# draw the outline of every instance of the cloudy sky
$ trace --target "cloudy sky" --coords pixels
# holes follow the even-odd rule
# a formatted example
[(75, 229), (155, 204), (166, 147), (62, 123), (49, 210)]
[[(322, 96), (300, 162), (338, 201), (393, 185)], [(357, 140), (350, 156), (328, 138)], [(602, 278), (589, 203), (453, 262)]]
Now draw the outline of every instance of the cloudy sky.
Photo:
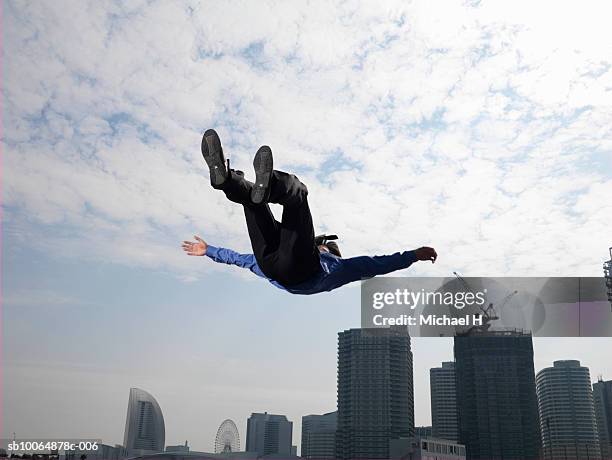
[[(272, 146), (277, 168), (293, 171), (308, 184), (316, 230), (338, 232), (344, 254), (387, 253), (428, 244), (438, 249), (439, 263), (417, 265), (402, 274), (448, 276), (455, 270), (470, 276), (598, 276), (612, 240), (612, 42), (608, 19), (612, 12), (608, 2), (495, 2), (479, 1), (275, 2), (67, 1), (3, 1), (3, 240), (4, 436), (97, 437), (108, 443), (122, 442), (129, 386), (140, 386), (156, 396), (165, 414), (168, 445), (188, 440), (195, 449), (210, 450), (217, 425), (226, 417), (235, 418), (244, 441), (246, 418), (252, 410), (285, 413), (292, 419), (297, 443), (301, 416), (335, 409), (336, 332), (359, 325), (359, 287), (346, 287), (334, 293), (303, 298), (276, 291), (264, 281), (202, 258), (186, 258), (179, 242), (197, 233), (211, 243), (245, 252), (250, 249), (241, 209), (210, 188), (199, 149), (202, 132), (212, 126), (218, 131), (233, 165), (252, 177), (251, 158), (261, 143)], [(597, 374), (612, 378), (612, 364), (604, 358), (612, 340), (539, 340), (535, 344), (538, 370), (558, 358), (581, 358)], [(429, 424), (428, 368), (452, 357), (451, 341), (415, 338), (416, 422)]]

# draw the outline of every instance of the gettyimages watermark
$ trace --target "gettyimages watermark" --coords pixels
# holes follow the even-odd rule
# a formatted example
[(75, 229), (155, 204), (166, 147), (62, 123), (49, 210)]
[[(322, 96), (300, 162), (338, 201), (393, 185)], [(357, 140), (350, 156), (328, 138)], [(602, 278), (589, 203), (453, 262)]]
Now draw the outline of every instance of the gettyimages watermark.
[(408, 278), (390, 277), (375, 278), (363, 281), (361, 287), (361, 327), (366, 328), (385, 328), (395, 326), (407, 326), (412, 337), (443, 337), (464, 336), (516, 331), (527, 332), (539, 337), (612, 337), (612, 313), (608, 298), (605, 278), (592, 277), (498, 277), (494, 278), (476, 277), (464, 278), (456, 276), (447, 278), (435, 277), (412, 277)]

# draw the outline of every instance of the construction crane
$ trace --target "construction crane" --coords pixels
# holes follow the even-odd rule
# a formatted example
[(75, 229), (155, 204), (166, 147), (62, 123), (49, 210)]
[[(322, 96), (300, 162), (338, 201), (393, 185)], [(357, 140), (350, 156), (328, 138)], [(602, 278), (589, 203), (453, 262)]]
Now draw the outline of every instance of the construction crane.
[[(493, 302), (488, 302), (488, 299), (485, 298), (483, 305), (489, 304), (486, 307), (482, 306), (478, 306), (481, 311), (480, 315), (482, 318), (482, 325), (474, 326), (471, 327), (465, 331), (457, 334), (461, 336), (469, 335), (473, 330), (481, 332), (487, 332), (491, 325), (490, 322), (500, 319), (496, 311)], [(475, 294), (468, 282), (456, 272), (452, 272), (466, 290), (474, 294)], [(514, 291), (506, 295), (502, 300), (498, 306), (499, 309), (503, 308), (510, 301), (512, 297), (518, 293), (515, 289)]]
[(612, 247), (609, 248), (610, 256), (610, 260), (606, 261), (603, 265), (604, 274), (607, 290), (607, 296), (612, 308)]

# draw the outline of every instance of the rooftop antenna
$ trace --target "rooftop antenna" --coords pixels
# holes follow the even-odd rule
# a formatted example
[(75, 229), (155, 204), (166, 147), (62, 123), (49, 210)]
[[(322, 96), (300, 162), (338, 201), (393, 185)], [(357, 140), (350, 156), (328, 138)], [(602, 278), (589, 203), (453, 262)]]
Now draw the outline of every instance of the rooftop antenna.
[(606, 287), (607, 289), (607, 296), (612, 308), (612, 246), (609, 249), (610, 256), (610, 260), (604, 262), (603, 267)]

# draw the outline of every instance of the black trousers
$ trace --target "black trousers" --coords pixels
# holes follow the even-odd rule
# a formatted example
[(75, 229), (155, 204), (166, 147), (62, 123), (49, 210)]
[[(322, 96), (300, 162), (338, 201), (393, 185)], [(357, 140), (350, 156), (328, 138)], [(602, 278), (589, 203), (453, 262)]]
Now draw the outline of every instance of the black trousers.
[(306, 186), (294, 175), (274, 170), (270, 182), (270, 203), (277, 203), (283, 206), (282, 219), (279, 223), (274, 217), (267, 203), (256, 205), (251, 202), (250, 196), (253, 183), (246, 180), (240, 171), (231, 170), (228, 179), (221, 187), (229, 200), (243, 205), (249, 235), (254, 255), (259, 266), (266, 276), (286, 286), (298, 284), (313, 276), (320, 268), (319, 250), (315, 244), (313, 222), (307, 199), (308, 191)]

